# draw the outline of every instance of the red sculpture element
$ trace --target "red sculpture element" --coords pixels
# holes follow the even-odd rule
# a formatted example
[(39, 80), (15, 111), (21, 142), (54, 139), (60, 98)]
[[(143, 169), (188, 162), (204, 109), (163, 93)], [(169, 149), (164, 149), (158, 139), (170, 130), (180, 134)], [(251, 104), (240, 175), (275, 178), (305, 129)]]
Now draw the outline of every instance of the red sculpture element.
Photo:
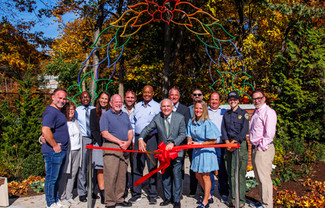
[(173, 12), (174, 13), (177, 3), (181, 0), (165, 0), (162, 6), (153, 1), (146, 0), (146, 1), (148, 5), (147, 11), (150, 16), (151, 16), (153, 21), (159, 21), (163, 20), (165, 22), (169, 24), (173, 18), (174, 16)]

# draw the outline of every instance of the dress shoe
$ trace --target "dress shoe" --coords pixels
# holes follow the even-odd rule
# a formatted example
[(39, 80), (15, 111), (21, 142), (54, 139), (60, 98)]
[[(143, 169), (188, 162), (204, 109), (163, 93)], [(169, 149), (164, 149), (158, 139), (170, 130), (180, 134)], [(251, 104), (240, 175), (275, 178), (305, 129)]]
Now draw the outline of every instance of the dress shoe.
[[(228, 205), (228, 207), (235, 207), (235, 202), (230, 202), (226, 205)], [(240, 204), (240, 208), (246, 207), (245, 206), (245, 204)]]
[(160, 206), (168, 206), (166, 205), (171, 204), (171, 200), (169, 199), (168, 199), (164, 200), (164, 201), (160, 203)]
[(181, 206), (180, 202), (174, 202), (173, 207), (174, 208), (180, 208)]
[(79, 196), (79, 201), (82, 202), (87, 202), (87, 198), (86, 195), (82, 195), (84, 196)]
[(151, 205), (155, 205), (157, 202), (157, 200), (153, 197), (149, 197), (149, 204)]
[(112, 206), (105, 206), (105, 208), (115, 208), (117, 206), (114, 205), (110, 205)]
[(132, 203), (132, 204), (136, 202), (141, 200), (141, 196), (132, 196), (134, 197), (130, 198), (128, 202)]
[(92, 192), (91, 197), (94, 199), (99, 199), (99, 196), (97, 194), (93, 193)]
[(133, 203), (124, 201), (120, 203), (115, 204), (117, 205), (115, 206), (129, 207), (133, 206), (132, 205), (132, 204)]

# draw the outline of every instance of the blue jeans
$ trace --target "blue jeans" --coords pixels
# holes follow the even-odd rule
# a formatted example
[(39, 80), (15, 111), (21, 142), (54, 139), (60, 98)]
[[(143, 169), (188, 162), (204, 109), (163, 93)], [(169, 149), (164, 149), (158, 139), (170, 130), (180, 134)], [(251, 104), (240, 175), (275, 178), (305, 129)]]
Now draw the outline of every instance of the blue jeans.
[[(225, 162), (223, 157), (223, 153), (225, 149), (217, 148), (215, 148), (216, 150), (218, 161), (219, 168), (218, 173), (218, 179), (219, 183), (218, 184), (218, 190), (221, 196), (224, 195), (228, 196), (229, 195), (228, 180), (227, 172), (225, 166)], [(214, 174), (213, 172), (210, 173), (211, 185), (211, 192), (210, 190), (211, 197), (214, 193), (214, 189), (215, 185)]]
[(55, 203), (59, 200), (59, 180), (58, 180), (61, 176), (63, 172), (63, 167), (65, 162), (66, 152), (65, 150), (60, 151), (62, 152), (57, 153), (53, 152), (47, 153), (43, 153), (43, 155), (45, 163), (46, 174), (45, 179), (45, 190), (46, 202), (48, 207)]

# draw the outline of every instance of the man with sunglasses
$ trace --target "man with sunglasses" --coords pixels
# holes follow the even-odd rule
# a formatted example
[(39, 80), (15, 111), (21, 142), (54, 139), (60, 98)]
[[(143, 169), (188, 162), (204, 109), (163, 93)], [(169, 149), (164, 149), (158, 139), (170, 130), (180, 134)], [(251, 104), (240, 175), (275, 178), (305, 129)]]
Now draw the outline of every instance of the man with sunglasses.
[[(198, 181), (197, 180), (195, 174), (191, 169), (190, 172), (190, 196), (194, 196), (196, 194), (197, 186)], [(203, 94), (201, 90), (199, 89), (195, 89), (192, 94), (192, 96), (193, 102), (200, 101), (204, 100), (203, 99)], [(188, 107), (190, 111), (190, 118), (193, 118), (194, 112), (194, 105), (192, 105)], [(191, 149), (188, 150), (190, 165), (192, 161), (192, 154), (193, 150)]]
[[(195, 89), (192, 94), (192, 96), (193, 102), (200, 101), (204, 100), (203, 99), (203, 94), (201, 90), (197, 89)], [(193, 111), (194, 105), (192, 105), (188, 107), (190, 110), (191, 118), (193, 118)]]
[(255, 176), (260, 186), (261, 198), (262, 205), (259, 201), (254, 206), (263, 206), (267, 208), (273, 208), (273, 186), (271, 178), (272, 167), (272, 163), (275, 155), (275, 149), (273, 143), (273, 139), (275, 135), (276, 129), (277, 117), (276, 112), (272, 109), (265, 103), (266, 99), (264, 93), (258, 90), (252, 93), (252, 97), (253, 103), (256, 108), (251, 119), (250, 128), (250, 141), (253, 146), (252, 159), (253, 167)]

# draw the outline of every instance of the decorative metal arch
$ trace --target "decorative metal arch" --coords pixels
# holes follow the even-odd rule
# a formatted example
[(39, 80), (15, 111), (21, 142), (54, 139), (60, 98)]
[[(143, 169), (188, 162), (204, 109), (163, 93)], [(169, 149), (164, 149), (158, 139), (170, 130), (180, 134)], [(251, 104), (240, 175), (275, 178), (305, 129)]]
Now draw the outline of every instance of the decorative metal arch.
[[(119, 19), (111, 23), (109, 27), (105, 28), (99, 35), (95, 42), (90, 48), (93, 49), (87, 59), (81, 64), (81, 68), (78, 76), (78, 85), (69, 86), (68, 92), (74, 88), (79, 88), (79, 93), (68, 99), (75, 101), (75, 98), (82, 93), (81, 83), (87, 76), (91, 76), (95, 84), (95, 96), (92, 100), (97, 99), (97, 83), (100, 81), (106, 81), (106, 91), (116, 70), (116, 65), (122, 56), (125, 46), (128, 42), (143, 26), (153, 22), (163, 21), (169, 24), (173, 23), (184, 27), (195, 35), (205, 47), (206, 52), (211, 61), (209, 69), (210, 77), (213, 83), (209, 87), (214, 90), (214, 86), (221, 83), (222, 89), (218, 91), (227, 93), (231, 90), (238, 91), (240, 95), (248, 96), (251, 99), (249, 95), (243, 91), (247, 88), (255, 88), (247, 81), (252, 77), (245, 72), (241, 54), (240, 53), (233, 42), (235, 37), (228, 33), (221, 24), (217, 23), (220, 21), (208, 13), (186, 1), (174, 0), (165, 0), (160, 4), (153, 0), (145, 0), (145, 1), (128, 7), (129, 9), (123, 13)], [(81, 78), (82, 71), (86, 67), (95, 65), (85, 65), (93, 53), (100, 48), (107, 48), (107, 56), (97, 64), (97, 76), (96, 78), (91, 71), (87, 73)], [(109, 79), (99, 79), (99, 66), (107, 61), (107, 68), (115, 67)], [(115, 35), (108, 43), (96, 47), (96, 46), (101, 35), (111, 30), (116, 30)], [(213, 79), (212, 70), (213, 66), (220, 66), (220, 62), (224, 62), (229, 69), (229, 72), (222, 72), (217, 69), (216, 72), (218, 77), (217, 81)], [(230, 60), (238, 59), (241, 64), (242, 71), (233, 74)], [(114, 51), (111, 51), (121, 49), (120, 54), (115, 61), (111, 61), (109, 55)], [(234, 49), (235, 55), (227, 55), (223, 49), (224, 44)], [(239, 87), (234, 84), (239, 75), (244, 76), (242, 86)], [(214, 59), (208, 50), (214, 50), (218, 52), (219, 56)], [(229, 76), (231, 77), (231, 87), (226, 90), (226, 81)], [(226, 38), (222, 39), (217, 37), (217, 33), (221, 31)], [(110, 46), (114, 43), (114, 48)]]

